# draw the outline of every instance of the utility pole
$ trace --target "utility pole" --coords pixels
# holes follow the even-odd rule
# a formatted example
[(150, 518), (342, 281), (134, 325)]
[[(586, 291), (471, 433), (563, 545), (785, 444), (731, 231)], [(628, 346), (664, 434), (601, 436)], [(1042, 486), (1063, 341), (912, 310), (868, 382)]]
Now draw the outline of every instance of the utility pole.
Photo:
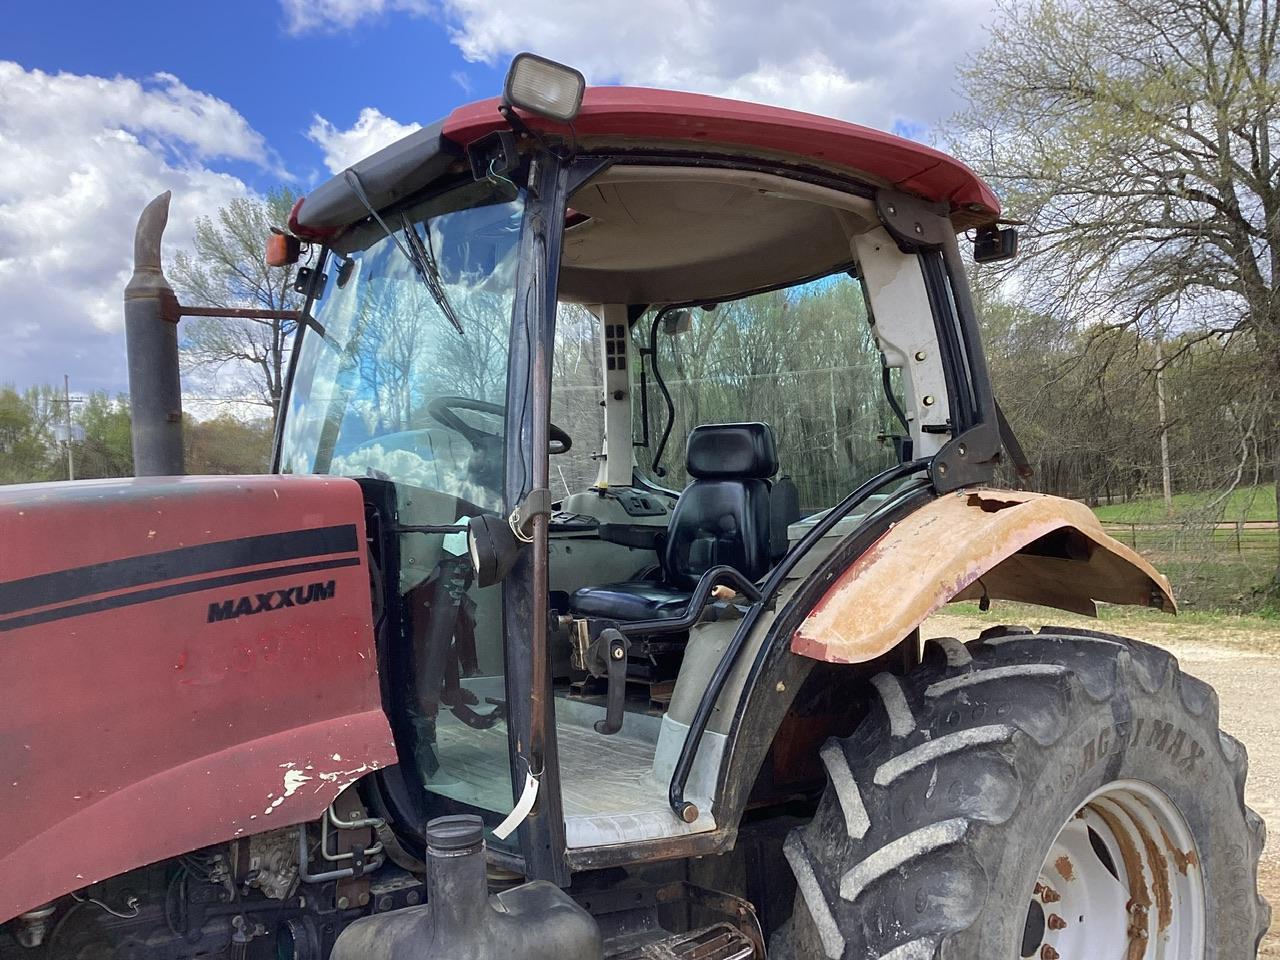
[(67, 458), (68, 480), (75, 480), (73, 443), (79, 440), (83, 441), (83, 430), (76, 427), (72, 424), (71, 404), (84, 402), (82, 397), (72, 398), (69, 389), (69, 375), (64, 374), (64, 397), (50, 402), (64, 404), (64, 414), (61, 423), (55, 426), (55, 441), (64, 444)]
[(69, 389), (69, 375), (64, 373), (64, 420), (67, 438), (66, 447), (69, 480), (75, 480), (71, 422), (71, 401)]
[(1156, 363), (1155, 375), (1158, 422), (1161, 458), (1163, 497), (1167, 514), (1173, 513), (1168, 435), (1168, 426), (1164, 390), (1164, 365), (1161, 336), (1158, 332), (1155, 341)]

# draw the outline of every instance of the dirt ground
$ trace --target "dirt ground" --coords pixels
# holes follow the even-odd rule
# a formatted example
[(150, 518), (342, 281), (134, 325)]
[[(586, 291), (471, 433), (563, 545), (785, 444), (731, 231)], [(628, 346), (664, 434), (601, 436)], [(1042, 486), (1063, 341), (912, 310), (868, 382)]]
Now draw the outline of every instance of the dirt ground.
[(1049, 612), (1042, 620), (1027, 612), (1032, 608), (1019, 608), (1017, 618), (997, 609), (983, 616), (949, 615), (933, 617), (922, 630), (924, 636), (954, 636), (966, 639), (997, 623), (1076, 625), (1132, 637), (1162, 646), (1177, 656), (1183, 669), (1214, 686), (1219, 694), (1221, 726), (1247, 746), (1250, 763), (1246, 802), (1266, 820), (1269, 839), (1260, 863), (1259, 882), (1262, 894), (1272, 903), (1275, 917), (1258, 955), (1269, 960), (1280, 960), (1280, 710), (1275, 699), (1280, 692), (1280, 624), (1227, 618), (1212, 622), (1192, 622), (1144, 617), (1094, 620)]

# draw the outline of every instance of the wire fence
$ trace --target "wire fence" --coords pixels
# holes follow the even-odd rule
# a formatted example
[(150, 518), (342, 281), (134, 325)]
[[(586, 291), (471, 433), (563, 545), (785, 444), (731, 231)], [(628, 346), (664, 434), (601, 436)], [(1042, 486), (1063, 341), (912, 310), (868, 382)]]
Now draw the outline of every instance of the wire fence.
[(1280, 561), (1280, 531), (1276, 521), (1227, 521), (1214, 523), (1141, 522), (1105, 522), (1104, 527), (1109, 534), (1139, 552), (1170, 578), (1179, 601), (1183, 607), (1245, 612), (1256, 606), (1271, 582)]

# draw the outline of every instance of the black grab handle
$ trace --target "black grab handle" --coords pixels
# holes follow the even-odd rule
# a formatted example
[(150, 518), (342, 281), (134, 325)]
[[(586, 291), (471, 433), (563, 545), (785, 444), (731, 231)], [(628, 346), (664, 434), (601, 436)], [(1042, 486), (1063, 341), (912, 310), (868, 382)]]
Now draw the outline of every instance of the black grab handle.
[(617, 629), (628, 637), (666, 635), (685, 632), (698, 622), (710, 598), (711, 591), (718, 585), (730, 585), (754, 603), (759, 603), (762, 598), (761, 589), (736, 569), (726, 565), (718, 565), (705, 571), (700, 578), (682, 615), (678, 618), (645, 620), (617, 623)]

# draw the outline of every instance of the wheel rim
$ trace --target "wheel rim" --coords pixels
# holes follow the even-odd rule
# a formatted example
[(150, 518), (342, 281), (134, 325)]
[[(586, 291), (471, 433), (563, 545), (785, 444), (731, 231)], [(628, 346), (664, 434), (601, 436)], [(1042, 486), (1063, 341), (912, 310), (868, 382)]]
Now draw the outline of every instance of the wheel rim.
[(1195, 960), (1203, 956), (1205, 917), (1203, 879), (1193, 836), (1183, 816), (1163, 792), (1147, 782), (1115, 781), (1092, 794), (1060, 829), (1040, 869), (1028, 909), (1020, 957), (1047, 960)]

